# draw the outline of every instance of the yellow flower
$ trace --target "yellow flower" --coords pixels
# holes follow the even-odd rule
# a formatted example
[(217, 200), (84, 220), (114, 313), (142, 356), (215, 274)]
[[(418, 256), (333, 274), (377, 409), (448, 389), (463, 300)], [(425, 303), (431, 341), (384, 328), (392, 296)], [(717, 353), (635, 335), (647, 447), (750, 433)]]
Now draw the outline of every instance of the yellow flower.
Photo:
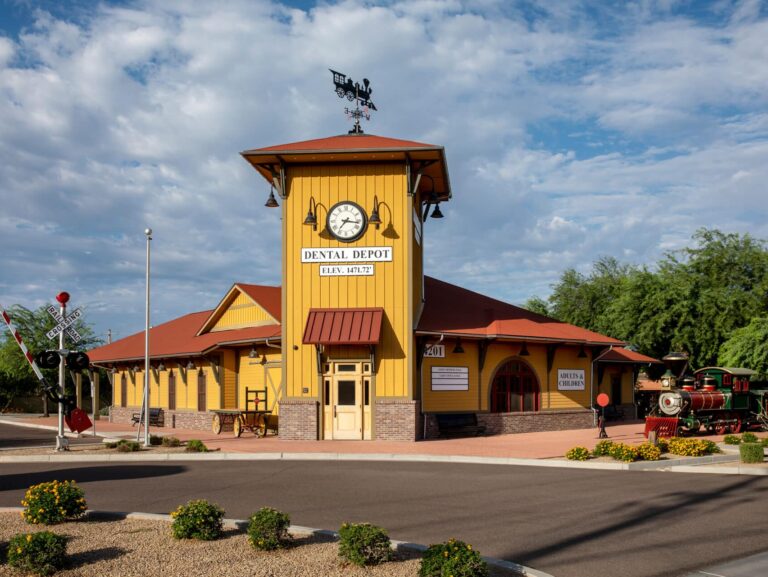
[(467, 546), (467, 550), (471, 550), (470, 551), (472, 550), (472, 546), (468, 544)]
[(41, 513), (45, 512), (46, 511), (42, 508), (39, 508), (38, 512)]
[(17, 554), (20, 554), (22, 551), (22, 549), (18, 547), (17, 548)]
[(26, 538), (27, 542), (31, 542), (32, 538), (32, 535), (31, 534), (27, 534)]
[(444, 551), (444, 554), (443, 552), (444, 557), (448, 557), (449, 554), (448, 551)]

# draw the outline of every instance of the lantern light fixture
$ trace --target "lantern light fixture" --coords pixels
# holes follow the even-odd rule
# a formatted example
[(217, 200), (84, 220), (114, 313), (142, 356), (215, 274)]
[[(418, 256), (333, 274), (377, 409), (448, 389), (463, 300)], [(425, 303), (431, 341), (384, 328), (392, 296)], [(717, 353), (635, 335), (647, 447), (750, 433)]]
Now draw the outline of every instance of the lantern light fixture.
[(379, 202), (377, 196), (378, 195), (374, 195), (374, 206), (372, 211), (368, 220), (369, 224), (375, 225), (377, 231), (382, 223), (379, 213)]
[(268, 199), (265, 204), (266, 207), (271, 208), (277, 208), (279, 205), (274, 194), (274, 185), (272, 185), (270, 189), (270, 191)]
[(461, 344), (461, 339), (457, 337), (455, 346), (452, 352), (455, 354), (462, 354), (465, 352)]
[(304, 221), (304, 225), (312, 226), (315, 231), (317, 230), (317, 205), (313, 197), (310, 197), (309, 202), (309, 206), (307, 215)]
[(524, 342), (519, 353), (519, 356), (529, 356), (530, 354), (527, 348), (527, 344)]

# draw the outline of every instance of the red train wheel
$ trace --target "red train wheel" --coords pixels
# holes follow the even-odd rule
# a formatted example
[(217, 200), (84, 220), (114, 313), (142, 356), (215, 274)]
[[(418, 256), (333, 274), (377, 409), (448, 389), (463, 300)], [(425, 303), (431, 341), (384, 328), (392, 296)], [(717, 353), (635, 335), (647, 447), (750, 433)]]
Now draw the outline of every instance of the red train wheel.
[(726, 424), (718, 424), (715, 428), (715, 433), (718, 435), (724, 435), (730, 433), (730, 426)]
[(742, 423), (741, 419), (737, 419), (736, 423), (734, 424), (732, 428), (732, 432), (736, 434), (740, 433), (742, 430), (743, 423)]

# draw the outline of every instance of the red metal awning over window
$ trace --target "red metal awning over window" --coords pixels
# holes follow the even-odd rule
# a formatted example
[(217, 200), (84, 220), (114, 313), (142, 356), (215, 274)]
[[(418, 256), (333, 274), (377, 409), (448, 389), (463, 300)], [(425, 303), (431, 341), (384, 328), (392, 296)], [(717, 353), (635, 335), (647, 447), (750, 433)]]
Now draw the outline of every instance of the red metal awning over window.
[(382, 308), (344, 308), (342, 309), (310, 309), (307, 320), (303, 337), (303, 344), (344, 345), (370, 345), (379, 343), (382, 321), (384, 312)]

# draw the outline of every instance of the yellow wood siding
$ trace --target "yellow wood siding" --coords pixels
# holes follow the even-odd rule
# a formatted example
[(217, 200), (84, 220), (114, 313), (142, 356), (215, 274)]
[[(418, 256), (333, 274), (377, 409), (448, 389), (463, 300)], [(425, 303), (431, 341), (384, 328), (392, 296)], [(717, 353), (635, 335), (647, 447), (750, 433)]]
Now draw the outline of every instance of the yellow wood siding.
[[(309, 308), (384, 307), (385, 315), (380, 342), (377, 348), (377, 367), (375, 396), (407, 397), (412, 374), (410, 365), (412, 312), (408, 288), (409, 264), (407, 256), (412, 234), (412, 201), (407, 195), (405, 166), (397, 164), (299, 166), (290, 168), (288, 175), (289, 198), (283, 203), (284, 249), (284, 277), (283, 284), (286, 301), (283, 322), (283, 335), (286, 353), (286, 370), (291, 379), (286, 385), (286, 394), (291, 397), (320, 398), (314, 345), (301, 345), (304, 327)], [(375, 275), (364, 277), (320, 277), (318, 263), (301, 263), (301, 248), (356, 247), (387, 246), (393, 249), (393, 262), (375, 262)], [(327, 212), (337, 201), (348, 200), (355, 202), (370, 214), (375, 193), (380, 203), (379, 212), (383, 222), (379, 230), (370, 225), (363, 237), (353, 243), (340, 243), (324, 231)], [(318, 203), (317, 231), (303, 224), (311, 197)]]
[(221, 369), (223, 409), (233, 409), (237, 407), (237, 400), (236, 396), (237, 392), (236, 353), (231, 350), (226, 350), (222, 352), (222, 358)]
[[(258, 355), (255, 359), (249, 357), (250, 350), (242, 349), (238, 351), (240, 366), (238, 389), (238, 408), (245, 409), (253, 409), (252, 405), (246, 408), (246, 389), (256, 390), (267, 389), (268, 408), (277, 414), (279, 407), (278, 402), (281, 395), (281, 350), (264, 346), (255, 347)], [(265, 354), (267, 363), (262, 363)]]
[[(589, 396), (590, 392), (590, 368), (591, 364), (589, 358), (578, 358), (580, 347), (559, 347), (556, 352), (549, 384), (550, 396), (550, 403), (541, 407), (547, 409), (568, 409), (589, 408), (590, 404)], [(578, 369), (584, 371), (585, 379), (585, 389), (581, 391), (557, 391), (557, 374), (558, 369)]]
[[(424, 404), (424, 410), (432, 412), (471, 411), (479, 411), (480, 386), (477, 356), (477, 344), (462, 342), (465, 353), (461, 354), (452, 354), (456, 342), (452, 341), (445, 341), (446, 358), (425, 358), (422, 365)], [(469, 367), (469, 389), (464, 391), (454, 391), (432, 390), (431, 376), (433, 367)]]
[(275, 324), (275, 320), (260, 306), (254, 303), (252, 299), (243, 293), (238, 293), (234, 299), (227, 307), (211, 329), (211, 332), (251, 326), (257, 326), (269, 324)]

